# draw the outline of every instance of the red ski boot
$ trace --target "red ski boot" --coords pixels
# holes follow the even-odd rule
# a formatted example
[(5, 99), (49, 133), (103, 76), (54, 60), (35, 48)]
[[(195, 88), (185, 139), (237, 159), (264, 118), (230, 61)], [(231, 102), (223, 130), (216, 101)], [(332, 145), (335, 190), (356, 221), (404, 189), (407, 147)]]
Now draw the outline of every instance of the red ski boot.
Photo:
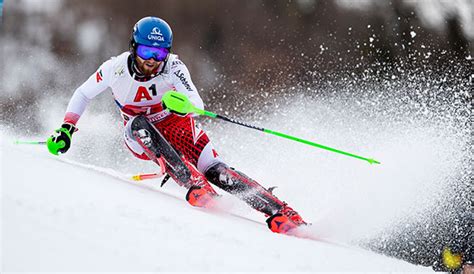
[(208, 208), (213, 206), (214, 202), (213, 200), (218, 196), (217, 192), (212, 187), (204, 176), (204, 175), (199, 172), (196, 167), (191, 164), (188, 160), (183, 159), (183, 160), (191, 173), (191, 181), (192, 185), (189, 189), (186, 195), (186, 199), (192, 206)]
[(213, 202), (214, 199), (217, 195), (213, 189), (212, 188), (210, 189), (205, 186), (203, 187), (195, 185), (188, 190), (188, 191), (186, 195), (186, 199), (192, 206), (208, 208), (212, 206)]
[(267, 223), (269, 228), (272, 232), (285, 234), (289, 231), (301, 225), (305, 225), (307, 224), (297, 212), (295, 211), (285, 203), (279, 212), (273, 215), (267, 219)]

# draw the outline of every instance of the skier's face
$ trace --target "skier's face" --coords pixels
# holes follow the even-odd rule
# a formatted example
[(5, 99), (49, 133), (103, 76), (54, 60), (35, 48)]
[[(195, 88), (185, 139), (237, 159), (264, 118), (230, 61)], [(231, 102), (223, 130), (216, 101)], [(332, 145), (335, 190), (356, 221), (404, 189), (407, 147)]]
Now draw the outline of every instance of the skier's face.
[(159, 67), (162, 62), (156, 60), (152, 58), (145, 60), (141, 58), (138, 56), (136, 56), (136, 60), (138, 69), (146, 76), (151, 76), (152, 74), (156, 74)]

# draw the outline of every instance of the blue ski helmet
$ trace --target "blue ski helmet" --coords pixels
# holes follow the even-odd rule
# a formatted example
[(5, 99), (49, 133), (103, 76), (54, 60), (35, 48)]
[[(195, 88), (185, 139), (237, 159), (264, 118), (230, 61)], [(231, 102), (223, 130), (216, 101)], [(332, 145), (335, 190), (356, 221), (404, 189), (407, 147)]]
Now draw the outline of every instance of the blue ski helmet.
[(170, 26), (163, 20), (157, 17), (153, 17), (145, 17), (139, 20), (134, 26), (130, 42), (131, 50), (135, 50), (138, 44), (154, 47), (166, 48), (170, 49), (172, 46), (173, 35)]

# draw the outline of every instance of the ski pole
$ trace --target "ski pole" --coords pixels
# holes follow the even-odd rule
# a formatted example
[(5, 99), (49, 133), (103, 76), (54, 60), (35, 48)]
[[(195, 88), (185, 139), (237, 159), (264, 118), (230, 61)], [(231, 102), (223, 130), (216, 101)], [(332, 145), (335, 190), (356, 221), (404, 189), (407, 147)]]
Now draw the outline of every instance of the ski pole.
[(201, 115), (219, 119), (249, 128), (257, 130), (294, 141), (306, 144), (311, 146), (316, 147), (333, 152), (351, 157), (361, 160), (366, 161), (370, 164), (380, 164), (380, 162), (374, 159), (364, 157), (354, 154), (333, 148), (320, 144), (272, 130), (259, 127), (246, 123), (208, 111), (201, 109), (195, 107), (189, 100), (186, 95), (178, 92), (173, 91), (169, 91), (164, 94), (162, 100), (168, 108), (172, 111), (182, 114), (194, 113)]
[[(144, 174), (137, 174), (132, 176), (131, 179), (135, 181), (147, 180), (148, 179), (158, 178), (162, 176), (162, 174), (152, 173), (146, 173)], [(24, 141), (16, 140), (15, 139), (14, 144), (23, 144), (40, 145), (44, 145), (48, 143), (45, 141)]]
[(13, 144), (25, 144), (40, 145), (44, 145), (48, 143), (45, 141), (23, 141), (17, 140), (13, 142), (15, 143)]

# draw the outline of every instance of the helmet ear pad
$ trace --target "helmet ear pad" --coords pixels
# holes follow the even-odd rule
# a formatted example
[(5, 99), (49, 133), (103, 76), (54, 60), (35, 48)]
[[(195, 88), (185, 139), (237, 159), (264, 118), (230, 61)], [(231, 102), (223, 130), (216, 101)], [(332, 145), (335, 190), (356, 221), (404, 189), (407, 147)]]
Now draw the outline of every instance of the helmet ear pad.
[(137, 44), (134, 40), (132, 35), (130, 40), (129, 47), (129, 51), (132, 58), (135, 59), (135, 53), (137, 45)]

